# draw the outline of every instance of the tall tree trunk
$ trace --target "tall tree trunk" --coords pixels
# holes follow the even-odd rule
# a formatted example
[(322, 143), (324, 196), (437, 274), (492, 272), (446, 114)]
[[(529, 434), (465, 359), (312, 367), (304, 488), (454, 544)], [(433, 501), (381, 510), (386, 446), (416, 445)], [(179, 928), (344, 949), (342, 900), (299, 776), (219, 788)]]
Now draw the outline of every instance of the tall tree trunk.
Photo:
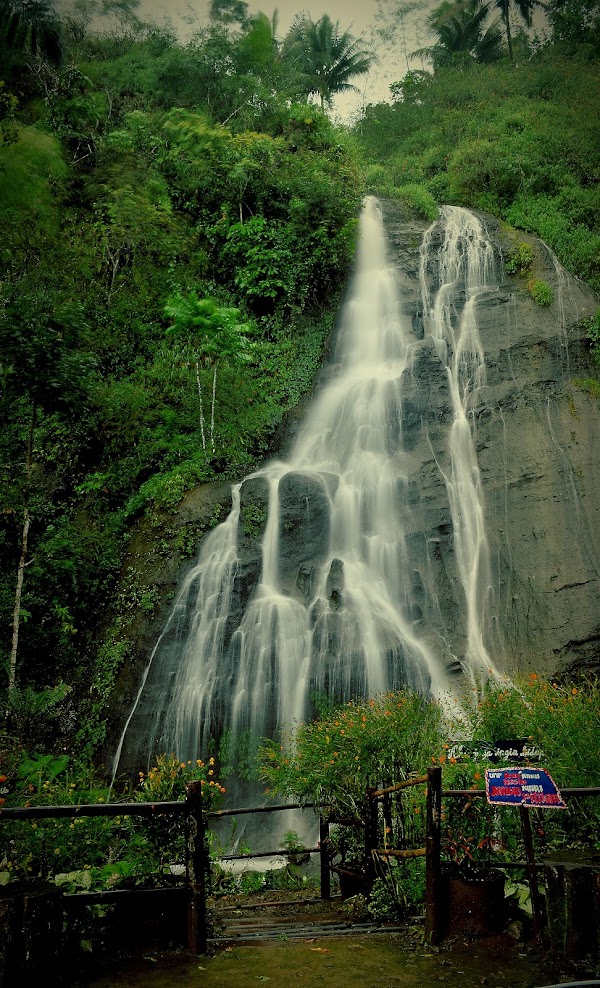
[(215, 450), (214, 433), (215, 405), (216, 390), (217, 370), (217, 363), (214, 367), (213, 380), (212, 394), (211, 413), (211, 443), (213, 454)]
[(37, 411), (37, 407), (34, 400), (31, 416), (27, 447), (26, 462), (26, 479), (24, 492), (23, 525), (21, 537), (21, 553), (18, 566), (13, 615), (13, 624), (12, 641), (9, 665), (8, 687), (9, 691), (15, 688), (20, 624), (21, 603), (25, 568), (27, 563), (28, 539), (30, 526), (29, 499), (33, 461), (33, 440)]
[(197, 359), (195, 362), (196, 379), (199, 401), (200, 424), (202, 444), (203, 450), (206, 450), (206, 442), (204, 424), (203, 405), (201, 384), (199, 370), (199, 363)]
[(512, 37), (509, 12), (507, 6), (505, 21), (508, 52), (511, 63), (514, 61), (513, 54)]

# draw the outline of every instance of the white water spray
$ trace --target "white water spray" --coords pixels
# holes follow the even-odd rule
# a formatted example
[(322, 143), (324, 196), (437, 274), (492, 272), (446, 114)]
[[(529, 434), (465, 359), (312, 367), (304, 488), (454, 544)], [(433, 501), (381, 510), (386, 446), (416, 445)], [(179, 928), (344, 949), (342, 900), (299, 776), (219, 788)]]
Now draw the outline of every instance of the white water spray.
[[(403, 393), (417, 344), (409, 316), (401, 310), (395, 272), (388, 262), (380, 207), (369, 199), (362, 214), (356, 273), (340, 327), (336, 371), (314, 402), (287, 462), (274, 461), (233, 488), (233, 507), (228, 519), (206, 538), (197, 561), (187, 577), (154, 652), (119, 744), (113, 770), (138, 768), (166, 750), (185, 760), (205, 754), (209, 740), (227, 730), (237, 737), (270, 735), (309, 716), (313, 691), (335, 701), (406, 687), (436, 696), (448, 711), (452, 691), (445, 665), (457, 664), (439, 625), (440, 603), (429, 576), (431, 540), (415, 525), (410, 508), (411, 459), (403, 444)], [(450, 468), (444, 476), (453, 524), (456, 560), (466, 603), (467, 648), (461, 664), (475, 682), (497, 671), (486, 646), (490, 616), (491, 577), (480, 479), (471, 424), (485, 381), (485, 362), (476, 322), (477, 300), (492, 289), (493, 251), (480, 221), (465, 211), (449, 207), (424, 237), (420, 277), (426, 325), (447, 374), (453, 417), (449, 438)], [(268, 493), (268, 512), (261, 544), (260, 574), (251, 588), (241, 546), (245, 487)], [(300, 542), (300, 562), (308, 574), (303, 584), (286, 566), (286, 528), (302, 517), (323, 529), (316, 556)], [(439, 287), (429, 290), (427, 268), (434, 265)], [(283, 525), (285, 500), (294, 502), (294, 510)]]
[[(443, 473), (448, 495), (453, 526), (456, 561), (466, 603), (466, 648), (462, 666), (476, 685), (490, 677), (501, 678), (486, 645), (491, 617), (492, 584), (481, 481), (474, 440), (474, 422), (486, 380), (485, 360), (477, 322), (477, 305), (482, 297), (498, 287), (493, 278), (495, 263), (493, 247), (480, 220), (467, 210), (457, 207), (443, 207), (440, 220), (432, 225), (424, 236), (421, 251), (420, 277), (425, 328), (432, 336), (438, 356), (446, 369), (453, 417), (449, 438), (450, 470)], [(430, 290), (427, 271), (434, 257), (436, 286)], [(441, 238), (435, 251), (432, 244)]]

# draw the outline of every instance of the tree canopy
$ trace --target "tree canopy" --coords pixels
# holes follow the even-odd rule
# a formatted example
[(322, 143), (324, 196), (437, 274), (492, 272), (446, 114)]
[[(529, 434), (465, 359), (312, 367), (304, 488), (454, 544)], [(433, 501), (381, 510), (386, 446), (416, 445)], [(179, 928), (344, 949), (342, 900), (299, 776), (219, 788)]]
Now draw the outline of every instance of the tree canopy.
[(314, 23), (307, 15), (300, 15), (296, 19), (284, 42), (283, 53), (287, 62), (298, 67), (305, 80), (307, 95), (315, 94), (319, 97), (322, 109), (330, 103), (335, 94), (357, 88), (349, 81), (368, 72), (374, 60), (374, 54), (368, 51), (365, 46), (348, 31), (341, 31), (339, 20), (334, 23), (327, 14)]

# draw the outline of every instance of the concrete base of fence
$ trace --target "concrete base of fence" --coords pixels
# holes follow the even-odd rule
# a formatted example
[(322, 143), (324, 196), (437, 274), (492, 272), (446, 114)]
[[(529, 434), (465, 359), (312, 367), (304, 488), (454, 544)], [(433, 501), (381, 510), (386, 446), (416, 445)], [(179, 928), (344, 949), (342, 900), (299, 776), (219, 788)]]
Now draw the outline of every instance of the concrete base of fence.
[(443, 875), (441, 880), (442, 924), (442, 936), (449, 936), (460, 933), (475, 936), (485, 936), (502, 931), (506, 923), (506, 908), (504, 896), (504, 876), (494, 874), (478, 878), (464, 878), (459, 876)]
[(0, 888), (0, 988), (11, 988), (48, 982), (56, 971), (62, 936), (63, 915), (62, 908), (62, 892), (54, 885), (44, 883), (25, 885), (15, 884)]
[(566, 960), (573, 961), (589, 960), (596, 965), (600, 960), (600, 855), (592, 853), (587, 857), (583, 854), (564, 852), (543, 862), (543, 869), (547, 903), (547, 927), (550, 949)]
[(341, 898), (344, 900), (359, 895), (366, 897), (370, 894), (372, 883), (367, 875), (362, 873), (335, 867), (331, 869), (338, 876)]

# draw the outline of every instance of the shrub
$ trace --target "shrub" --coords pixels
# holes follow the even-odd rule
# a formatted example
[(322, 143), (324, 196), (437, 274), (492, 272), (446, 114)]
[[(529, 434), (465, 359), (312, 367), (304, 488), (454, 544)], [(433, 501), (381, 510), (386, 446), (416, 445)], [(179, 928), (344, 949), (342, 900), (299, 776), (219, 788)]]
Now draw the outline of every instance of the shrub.
[(518, 274), (523, 274), (529, 271), (533, 262), (534, 254), (532, 246), (525, 241), (520, 241), (511, 247), (505, 260), (505, 272), (511, 275)]
[(595, 362), (600, 366), (600, 309), (598, 309), (593, 317), (583, 321), (583, 327), (585, 331), (587, 340), (590, 342), (590, 349)]
[(432, 194), (425, 186), (416, 184), (408, 184), (397, 187), (395, 191), (395, 196), (406, 205), (413, 209), (421, 216), (433, 222), (438, 218), (438, 206)]
[(406, 778), (411, 771), (423, 770), (439, 745), (441, 710), (421, 695), (407, 691), (387, 693), (374, 699), (351, 701), (312, 723), (302, 724), (285, 734), (280, 742), (267, 740), (259, 751), (261, 778), (268, 783), (270, 792), (308, 802), (328, 804), (336, 810), (359, 815), (364, 804), (367, 787), (380, 784), (389, 785)]
[[(144, 819), (125, 814), (117, 817), (81, 817), (4, 822), (4, 851), (0, 853), (0, 885), (27, 878), (54, 881), (71, 889), (99, 889), (111, 887), (126, 879), (145, 884), (155, 882), (170, 862), (184, 860), (184, 839), (182, 822), (170, 817)], [(90, 769), (81, 765), (71, 765), (68, 755), (31, 755), (21, 749), (3, 750), (0, 760), (1, 803), (16, 806), (92, 804), (126, 799), (145, 802), (184, 799), (186, 783), (197, 779), (202, 783), (206, 808), (215, 807), (225, 790), (215, 777), (214, 760), (182, 763), (173, 754), (158, 756), (154, 766), (146, 773), (140, 772), (138, 786), (131, 792), (115, 793)]]
[(540, 279), (530, 279), (527, 286), (530, 295), (537, 304), (544, 307), (550, 305), (553, 300), (553, 293), (552, 289), (548, 283)]

